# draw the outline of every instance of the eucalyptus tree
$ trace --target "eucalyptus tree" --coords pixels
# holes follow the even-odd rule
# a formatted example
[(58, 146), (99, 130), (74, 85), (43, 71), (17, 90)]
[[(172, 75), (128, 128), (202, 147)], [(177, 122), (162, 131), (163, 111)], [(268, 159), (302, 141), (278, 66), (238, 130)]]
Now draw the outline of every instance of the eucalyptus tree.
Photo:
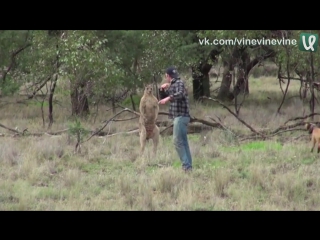
[[(49, 104), (52, 99), (56, 86), (59, 82), (66, 81), (68, 88), (64, 90), (70, 97), (72, 115), (82, 116), (89, 113), (89, 106), (88, 99), (90, 87), (92, 82), (99, 86), (105, 86), (114, 87), (114, 80), (116, 76), (121, 75), (121, 69), (117, 68), (108, 56), (108, 48), (103, 44), (108, 40), (98, 36), (97, 31), (93, 30), (83, 31), (85, 30), (50, 30), (48, 31), (38, 30), (32, 32), (32, 37), (31, 39), (32, 45), (29, 50), (23, 57), (26, 64), (23, 68), (25, 74), (24, 78), (28, 81), (33, 82), (34, 92), (42, 87), (49, 81), (51, 81)], [(52, 108), (49, 112), (50, 126), (52, 123)], [(98, 86), (95, 90), (101, 90)]]
[[(197, 99), (202, 95), (210, 96), (209, 81), (209, 72), (219, 53), (219, 48), (212, 49), (212, 46), (201, 46), (199, 43), (198, 30), (152, 30), (132, 31), (118, 31), (116, 40), (112, 46), (117, 49), (117, 56), (121, 55), (122, 62), (121, 66), (127, 69), (127, 74), (132, 80), (129, 81), (131, 86), (140, 87), (145, 83), (158, 82), (166, 67), (174, 65), (180, 69), (191, 69), (193, 74), (194, 98)], [(131, 66), (134, 70), (130, 70)]]
[[(220, 87), (217, 98), (222, 100), (227, 99), (231, 100), (241, 92), (248, 94), (249, 92), (249, 88), (248, 79), (250, 71), (257, 65), (261, 63), (266, 59), (274, 57), (276, 53), (273, 48), (273, 46), (268, 46), (261, 44), (261, 41), (275, 37), (272, 30), (204, 30), (199, 32), (198, 36), (202, 38), (208, 38), (213, 45), (221, 50), (220, 57), (224, 70)], [(235, 68), (237, 68), (239, 73), (233, 91), (230, 90), (232, 80)], [(247, 39), (254, 40), (251, 44), (255, 42), (255, 45), (251, 45), (247, 43)], [(212, 41), (216, 38), (216, 42)]]
[(178, 30), (177, 32), (179, 33), (178, 38), (179, 45), (178, 50), (178, 55), (180, 59), (180, 63), (185, 67), (191, 69), (193, 82), (193, 94), (194, 100), (198, 100), (202, 96), (210, 97), (210, 84), (209, 73), (213, 65), (217, 63), (218, 57), (221, 52), (221, 48), (219, 46), (205, 45), (201, 45), (202, 39), (201, 40), (200, 30)]
[(280, 86), (283, 81), (287, 79), (285, 91), (281, 88), (284, 94), (283, 99), (279, 106), (278, 111), (279, 112), (283, 103), (285, 100), (286, 94), (290, 85), (291, 80), (296, 80), (300, 81), (300, 99), (304, 102), (307, 100), (309, 103), (310, 112), (314, 113), (315, 109), (315, 105), (317, 101), (315, 89), (320, 90), (320, 86), (319, 79), (320, 54), (320, 50), (314, 51), (300, 51), (298, 44), (300, 44), (300, 35), (303, 33), (311, 33), (319, 35), (320, 31), (318, 30), (293, 30), (284, 32), (290, 39), (297, 39), (297, 45), (293, 46), (283, 45), (279, 45), (276, 47), (277, 55), (275, 59), (275, 62), (279, 69), (278, 75)]
[(185, 60), (180, 51), (181, 41), (181, 37), (179, 33), (175, 31), (165, 30), (154, 30), (150, 31), (144, 31), (142, 40), (145, 46), (142, 56), (140, 60), (140, 75), (145, 81), (144, 82), (155, 83), (157, 96), (159, 94), (157, 86), (162, 80), (162, 76), (164, 76), (165, 69), (169, 66), (175, 66), (182, 70), (185, 65)]
[(142, 30), (99, 30), (98, 33), (99, 37), (106, 39), (104, 46), (109, 49), (108, 54), (108, 58), (113, 64), (115, 68), (121, 69), (121, 74), (114, 75), (112, 80), (115, 87), (112, 88), (108, 87), (102, 88), (104, 91), (104, 96), (108, 95), (109, 98), (117, 93), (128, 92), (135, 89), (138, 85), (139, 81), (139, 69), (138, 61), (142, 54), (144, 47), (142, 43)]
[(30, 30), (0, 30), (0, 88), (3, 95), (12, 94), (16, 92), (20, 87), (24, 83), (15, 77), (16, 74), (15, 71), (20, 63), (19, 58), (24, 51), (31, 46), (30, 39)]
[(163, 74), (165, 67), (173, 63), (177, 63), (177, 44), (178, 42), (177, 35), (174, 31), (160, 30), (100, 30), (98, 35), (107, 39), (104, 46), (108, 48), (108, 57), (113, 63), (115, 67), (122, 70), (122, 75), (117, 75), (116, 84), (113, 84), (114, 87), (105, 92), (109, 92), (109, 97), (118, 93), (126, 92), (135, 93), (137, 89), (141, 88), (144, 84), (149, 83), (158, 82), (159, 77)]
[(65, 32), (65, 37), (63, 37), (61, 41), (60, 54), (61, 63), (64, 67), (60, 69), (60, 74), (69, 80), (70, 86), (70, 93), (73, 115), (85, 115), (89, 113), (89, 102), (88, 97), (91, 91), (94, 91), (97, 95), (102, 94), (102, 91), (110, 91), (110, 89), (115, 88), (117, 78), (122, 75), (123, 71), (117, 67), (109, 56), (109, 48), (104, 44), (109, 40), (100, 36), (99, 36), (97, 30), (70, 30)]

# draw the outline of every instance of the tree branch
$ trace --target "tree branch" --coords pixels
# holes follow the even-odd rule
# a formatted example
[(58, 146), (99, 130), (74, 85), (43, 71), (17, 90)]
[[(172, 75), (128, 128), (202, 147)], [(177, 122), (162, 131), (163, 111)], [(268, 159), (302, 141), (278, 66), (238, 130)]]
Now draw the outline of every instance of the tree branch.
[(35, 98), (34, 97), (37, 93), (39, 91), (44, 87), (51, 78), (51, 76), (50, 76), (44, 81), (33, 91), (32, 95), (29, 95), (28, 98), (29, 99)]
[(2, 78), (2, 82), (4, 83), (6, 79), (7, 74), (9, 73), (15, 62), (15, 59), (18, 54), (28, 47), (31, 46), (31, 43), (29, 43), (24, 46), (18, 49), (11, 54), (11, 60), (10, 64), (4, 72), (3, 71)]
[(287, 120), (284, 124), (285, 125), (289, 122), (291, 121), (302, 120), (306, 119), (313, 116), (320, 116), (320, 113), (314, 113), (310, 114), (306, 116), (302, 117), (298, 117), (292, 118)]
[(258, 132), (243, 120), (239, 117), (231, 110), (228, 107), (218, 100), (208, 97), (200, 97), (203, 98), (216, 102), (224, 108), (229, 112), (238, 120), (248, 128), (254, 133), (255, 133), (263, 137), (263, 138), (267, 137), (263, 134)]

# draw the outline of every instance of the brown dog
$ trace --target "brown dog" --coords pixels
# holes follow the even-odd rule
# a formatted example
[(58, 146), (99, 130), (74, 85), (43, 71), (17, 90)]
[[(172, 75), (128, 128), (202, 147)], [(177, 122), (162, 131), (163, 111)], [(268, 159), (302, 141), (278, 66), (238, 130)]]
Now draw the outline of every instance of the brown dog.
[(159, 110), (158, 100), (157, 99), (153, 94), (153, 88), (151, 84), (146, 86), (145, 87), (144, 94), (141, 99), (139, 108), (140, 112), (139, 126), (140, 134), (140, 144), (141, 146), (140, 151), (140, 155), (142, 155), (144, 151), (146, 143), (147, 140), (152, 139), (153, 141), (153, 154), (155, 155), (157, 150), (159, 139), (160, 132), (159, 129), (156, 124), (157, 119)]
[(314, 124), (310, 123), (306, 123), (305, 125), (306, 129), (310, 132), (308, 133), (311, 134), (311, 139), (312, 145), (311, 152), (313, 152), (315, 146), (317, 143), (318, 148), (317, 153), (319, 153), (320, 151), (320, 128), (319, 128)]

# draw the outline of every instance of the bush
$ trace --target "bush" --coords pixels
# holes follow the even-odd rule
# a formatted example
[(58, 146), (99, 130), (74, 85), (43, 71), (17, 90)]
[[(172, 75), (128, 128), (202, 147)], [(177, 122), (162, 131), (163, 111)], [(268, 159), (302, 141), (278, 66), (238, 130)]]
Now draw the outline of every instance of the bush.
[(20, 84), (17, 83), (13, 81), (9, 78), (7, 77), (6, 81), (5, 83), (0, 85), (1, 94), (4, 96), (7, 96), (12, 95), (19, 91), (20, 87)]

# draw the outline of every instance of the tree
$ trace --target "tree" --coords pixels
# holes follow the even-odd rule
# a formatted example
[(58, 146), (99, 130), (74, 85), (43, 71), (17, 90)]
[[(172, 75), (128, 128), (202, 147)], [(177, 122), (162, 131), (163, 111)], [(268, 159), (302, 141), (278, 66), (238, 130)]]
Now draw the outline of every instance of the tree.
[(65, 32), (65, 36), (61, 38), (60, 56), (61, 54), (60, 60), (63, 67), (60, 70), (60, 74), (69, 80), (70, 84), (70, 94), (72, 109), (72, 115), (81, 116), (86, 116), (89, 112), (88, 89), (90, 88), (90, 84), (93, 84), (104, 89), (110, 89), (114, 82), (114, 76), (122, 74), (122, 70), (116, 67), (113, 61), (108, 57), (109, 49), (104, 45), (108, 40), (98, 36), (98, 31), (90, 31), (70, 30)]
[(27, 48), (31, 46), (30, 39), (30, 30), (0, 30), (0, 87), (2, 94), (6, 95), (7, 94), (12, 94), (18, 90), (21, 85), (21, 82), (18, 82), (16, 78), (12, 78), (12, 73), (16, 68), (18, 64), (17, 59)]
[[(319, 70), (314, 66), (319, 66), (320, 62), (320, 55), (319, 51), (310, 53), (298, 50), (298, 45), (294, 46), (281, 45), (276, 47), (277, 55), (275, 59), (275, 62), (279, 69), (278, 75), (280, 87), (283, 93), (283, 97), (282, 101), (279, 106), (278, 111), (279, 112), (284, 101), (290, 84), (291, 80), (299, 80), (301, 84), (300, 91), (300, 98), (303, 102), (307, 100), (308, 92), (310, 97), (308, 101), (309, 103), (309, 108), (311, 113), (314, 113), (315, 105), (317, 101), (316, 96), (314, 91), (315, 89), (319, 90), (319, 84), (316, 80), (319, 75)], [(287, 36), (292, 39), (299, 39), (300, 33), (319, 33), (319, 30), (294, 30), (290, 31), (282, 31), (277, 33), (279, 34)], [(282, 83), (287, 79), (287, 85), (285, 90), (282, 89)], [(297, 79), (296, 74), (298, 77)]]
[[(89, 107), (92, 101), (111, 100), (115, 103), (115, 97), (133, 93), (144, 84), (154, 82), (158, 83), (166, 67), (174, 65), (183, 71), (187, 69), (192, 71), (194, 100), (198, 100), (202, 96), (210, 96), (209, 70), (217, 64), (223, 64), (222, 82), (217, 97), (222, 100), (236, 100), (240, 93), (249, 94), (249, 77), (252, 70), (263, 63), (267, 59), (274, 61), (279, 68), (279, 79), (293, 79), (296, 73), (300, 78), (302, 93), (306, 89), (313, 89), (318, 75), (317, 64), (319, 64), (319, 52), (307, 54), (298, 50), (297, 46), (286, 46), (235, 44), (200, 45), (205, 36), (211, 43), (213, 39), (229, 39), (236, 40), (254, 39), (258, 41), (269, 39), (297, 39), (300, 33), (307, 30), (239, 30), (232, 31), (222, 30), (97, 30), (85, 31), (81, 30), (17, 31), (2, 30), (0, 34), (1, 56), (0, 63), (1, 69), (2, 91), (11, 88), (10, 92), (14, 92), (21, 84), (30, 83), (32, 90), (29, 97), (31, 98), (44, 86), (50, 82), (49, 99), (49, 126), (53, 121), (53, 111), (52, 100), (58, 80), (68, 82), (69, 86), (65, 90), (68, 94), (72, 108), (71, 115), (84, 116), (90, 114)], [(236, 80), (232, 90), (231, 83), (236, 74)], [(310, 106), (317, 100), (313, 97)]]
[(201, 35), (198, 30), (178, 30), (180, 34), (180, 43), (179, 54), (184, 60), (184, 65), (191, 68), (193, 81), (193, 94), (194, 100), (199, 100), (200, 96), (205, 96), (210, 97), (210, 85), (209, 72), (215, 62), (217, 64), (218, 56), (221, 52), (220, 46), (218, 47), (207, 45), (202, 45), (200, 44), (202, 40), (200, 39)]
[[(198, 32), (198, 36), (202, 38), (210, 38), (212, 43), (213, 39), (221, 40), (217, 46), (221, 49), (220, 56), (224, 69), (220, 89), (217, 97), (222, 100), (226, 100), (227, 99), (232, 100), (240, 93), (249, 94), (249, 83), (248, 79), (250, 72), (255, 66), (260, 64), (266, 59), (274, 57), (276, 53), (272, 48), (261, 45), (255, 46), (251, 46), (244, 43), (239, 44), (239, 41), (244, 41), (247, 39), (252, 39), (259, 40), (272, 38), (272, 30), (237, 30), (233, 31), (221, 30), (206, 30)], [(238, 74), (236, 83), (232, 92), (230, 89), (231, 85), (232, 73), (234, 73), (236, 67)]]

